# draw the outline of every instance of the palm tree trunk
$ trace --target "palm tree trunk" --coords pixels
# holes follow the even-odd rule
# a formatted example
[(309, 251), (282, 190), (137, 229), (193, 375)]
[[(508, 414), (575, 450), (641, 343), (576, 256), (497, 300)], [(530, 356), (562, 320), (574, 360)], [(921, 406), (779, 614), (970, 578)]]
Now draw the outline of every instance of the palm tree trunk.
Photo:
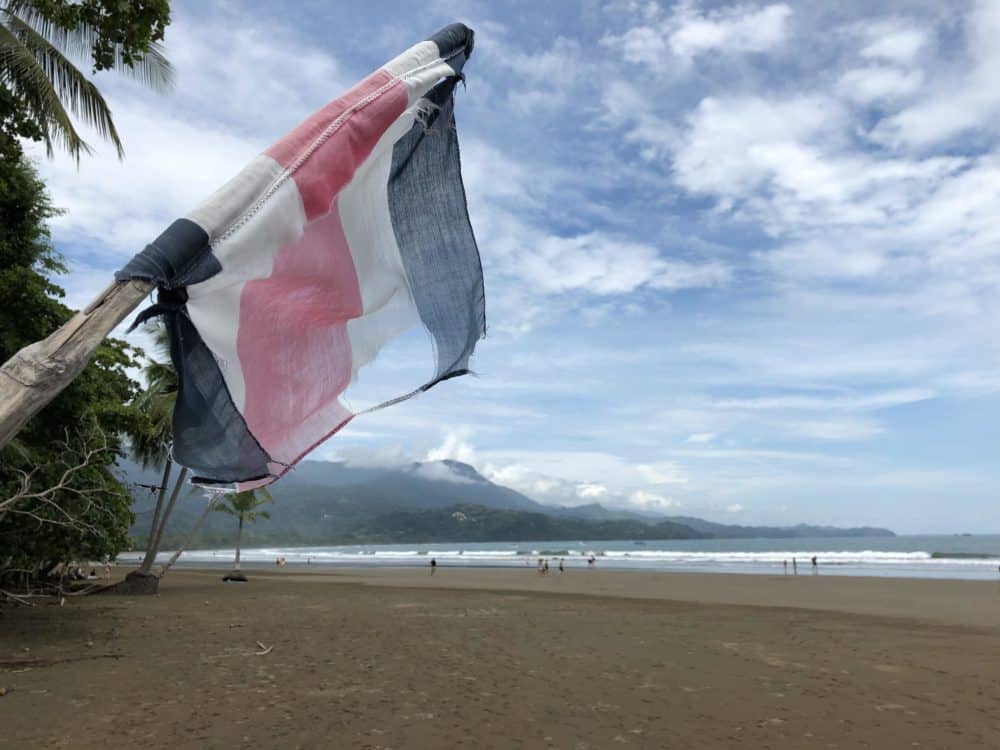
[(146, 552), (140, 565), (139, 572), (146, 575), (150, 572), (157, 550), (155, 543), (159, 531), (160, 519), (164, 499), (168, 485), (172, 468), (172, 461), (167, 460), (164, 467), (149, 535), (147, 541)]
[(152, 559), (151, 566), (155, 560), (155, 556), (159, 549), (163, 535), (185, 479), (188, 471), (187, 467), (182, 467), (180, 472), (175, 482), (170, 499), (165, 509), (158, 529), (156, 538), (154, 543), (151, 547), (152, 551)]
[(240, 549), (244, 520), (244, 515), (241, 511), (239, 515), (239, 526), (236, 547), (234, 571), (240, 571)]
[(177, 560), (192, 541), (195, 535), (213, 507), (215, 503), (214, 497), (208, 503), (202, 513), (196, 521), (185, 540), (174, 553), (163, 567), (160, 576), (162, 577)]

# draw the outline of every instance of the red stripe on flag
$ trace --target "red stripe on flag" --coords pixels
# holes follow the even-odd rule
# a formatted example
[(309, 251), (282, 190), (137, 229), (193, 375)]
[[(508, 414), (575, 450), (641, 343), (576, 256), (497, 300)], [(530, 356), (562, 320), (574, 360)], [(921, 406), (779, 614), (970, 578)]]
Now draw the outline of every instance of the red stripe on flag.
[[(292, 174), (299, 189), (308, 222), (328, 212), (334, 198), (351, 179), (359, 166), (366, 159), (385, 130), (403, 113), (408, 103), (408, 94), (405, 85), (383, 70), (378, 70), (330, 103), (265, 152), (289, 170), (323, 133), (348, 111), (355, 107), (316, 150)], [(370, 101), (363, 101), (371, 95), (377, 95)]]
[(278, 251), (270, 277), (247, 282), (241, 296), (237, 349), (245, 381), (244, 417), (250, 430), (274, 460), (291, 464), (327, 432), (330, 425), (339, 425), (353, 416), (337, 399), (351, 381), (352, 355), (345, 322), (362, 314), (362, 301), (356, 272), (336, 203), (326, 215), (308, 224), (301, 238)]

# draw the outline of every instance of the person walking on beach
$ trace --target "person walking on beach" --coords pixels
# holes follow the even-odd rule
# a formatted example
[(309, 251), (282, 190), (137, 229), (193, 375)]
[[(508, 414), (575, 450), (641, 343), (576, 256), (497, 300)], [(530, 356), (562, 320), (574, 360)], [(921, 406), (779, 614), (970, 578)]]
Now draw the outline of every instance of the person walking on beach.
[(560, 558), (558, 568), (559, 566), (559, 570), (560, 574), (564, 573), (564, 562), (563, 558)]
[(812, 571), (813, 575), (818, 575), (818, 567), (817, 556), (814, 555), (811, 559)]
[(792, 560), (793, 568), (793, 575), (797, 575), (797, 558), (793, 557), (793, 562)]
[(783, 569), (784, 575), (786, 575), (787, 577), (788, 571), (788, 563), (787, 559), (783, 561)]
[(433, 576), (435, 574), (437, 565), (436, 560), (435, 558), (431, 558), (430, 563), (431, 571), (431, 575)]
[(543, 571), (543, 575), (547, 575), (547, 574), (549, 570), (549, 564), (548, 559), (544, 561)]
[(537, 565), (537, 572), (540, 577), (544, 574), (543, 567), (543, 559), (539, 557)]

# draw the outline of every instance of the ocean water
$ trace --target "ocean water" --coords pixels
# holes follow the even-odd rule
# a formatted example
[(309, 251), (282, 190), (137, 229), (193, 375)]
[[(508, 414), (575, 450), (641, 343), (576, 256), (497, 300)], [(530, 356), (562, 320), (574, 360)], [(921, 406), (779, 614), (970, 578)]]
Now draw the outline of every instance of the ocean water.
[[(540, 557), (563, 558), (568, 569), (587, 568), (587, 558), (595, 556), (597, 568), (766, 574), (783, 574), (785, 560), (791, 575), (795, 558), (799, 575), (813, 575), (810, 559), (816, 555), (819, 575), (874, 576), (1000, 580), (1000, 535), (943, 535), (939, 536), (901, 536), (893, 538), (829, 538), (718, 540), (611, 541), (462, 543), (246, 548), (240, 552), (244, 566), (274, 566), (276, 558), (285, 556), (288, 566), (427, 566), (433, 557), (441, 567), (533, 567)], [(233, 549), (187, 550), (177, 564), (191, 566), (231, 566)], [(121, 562), (137, 562), (140, 553), (121, 554)]]

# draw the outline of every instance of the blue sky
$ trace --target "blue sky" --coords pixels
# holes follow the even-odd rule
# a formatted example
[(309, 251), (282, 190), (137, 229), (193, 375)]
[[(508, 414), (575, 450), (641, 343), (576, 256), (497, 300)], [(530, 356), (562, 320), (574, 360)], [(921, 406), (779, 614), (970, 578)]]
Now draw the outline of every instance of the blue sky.
[[(165, 43), (178, 71), (177, 91), (162, 97), (100, 75), (126, 145), (124, 164), (106, 148), (77, 167), (66, 157), (38, 161), (56, 202), (68, 212), (53, 223), (54, 238), (74, 269), (63, 281), (72, 304), (83, 305), (127, 259), (297, 122), (372, 69), (448, 22), (460, 20), (477, 30), (477, 44), (457, 106), (467, 192), (486, 272), (489, 333), (473, 362), (479, 377), (450, 381), (416, 400), (358, 420), (315, 454), (366, 463), (454, 457), (543, 502), (634, 507), (743, 523), (879, 524), (904, 532), (1000, 531), (997, 423), (1000, 406), (1000, 2), (821, 3), (449, 2), (334, 4), (317, 1), (290, 4), (177, 3)], [(405, 391), (428, 374), (405, 339), (381, 358), (372, 388)]]

